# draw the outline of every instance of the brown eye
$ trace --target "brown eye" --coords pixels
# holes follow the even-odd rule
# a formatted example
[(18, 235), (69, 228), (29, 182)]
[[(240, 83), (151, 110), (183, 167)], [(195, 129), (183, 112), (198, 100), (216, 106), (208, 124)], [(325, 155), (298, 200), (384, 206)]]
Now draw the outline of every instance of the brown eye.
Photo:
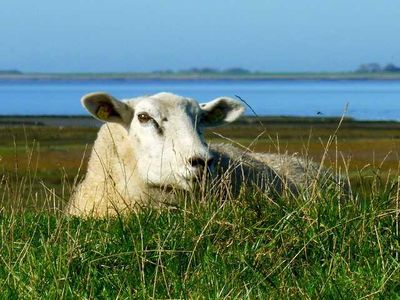
[(150, 117), (147, 113), (139, 113), (137, 116), (140, 123), (146, 123), (153, 119), (154, 118)]

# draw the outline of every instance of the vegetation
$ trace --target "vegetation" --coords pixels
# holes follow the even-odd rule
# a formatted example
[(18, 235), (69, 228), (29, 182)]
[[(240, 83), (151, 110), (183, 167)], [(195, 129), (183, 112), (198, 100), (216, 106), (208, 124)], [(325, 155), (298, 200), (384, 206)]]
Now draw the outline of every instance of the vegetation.
[(278, 72), (252, 71), (238, 67), (221, 70), (213, 68), (194, 68), (186, 70), (164, 70), (149, 72), (140, 72), (86, 73), (82, 72), (78, 73), (24, 73), (17, 71), (0, 71), (0, 80), (83, 80), (87, 81), (94, 80), (400, 80), (400, 68), (393, 64), (389, 64), (383, 67), (375, 63), (371, 64), (362, 64), (356, 71), (336, 72)]
[(3, 75), (19, 75), (23, 73), (17, 70), (0, 70), (0, 74)]
[(397, 66), (391, 63), (390, 63), (383, 67), (380, 64), (376, 63), (371, 63), (367, 64), (363, 64), (358, 67), (357, 72), (364, 73), (377, 73), (381, 72), (392, 73), (399, 73), (400, 71), (400, 67)]
[(335, 186), (319, 187), (317, 183), (310, 189), (302, 192), (297, 196), (272, 197), (249, 189), (235, 199), (211, 193), (181, 195), (181, 204), (173, 209), (158, 211), (149, 209), (129, 217), (104, 220), (69, 218), (62, 214), (62, 209), (69, 197), (75, 183), (82, 175), (87, 157), (82, 155), (95, 138), (97, 128), (66, 128), (35, 126), (23, 127), (5, 127), (0, 130), (0, 154), (2, 173), (0, 188), (0, 287), (2, 298), (212, 298), (346, 298), (395, 298), (400, 294), (399, 231), (399, 199), (400, 191), (398, 183), (399, 123), (355, 123), (350, 120), (344, 122), (335, 136), (338, 120), (315, 120), (308, 122), (296, 119), (265, 119), (260, 123), (256, 120), (248, 120), (225, 129), (206, 133), (211, 139), (221, 141), (231, 139), (258, 151), (300, 153), (321, 161), (335, 172), (350, 177), (351, 189), (345, 196)]

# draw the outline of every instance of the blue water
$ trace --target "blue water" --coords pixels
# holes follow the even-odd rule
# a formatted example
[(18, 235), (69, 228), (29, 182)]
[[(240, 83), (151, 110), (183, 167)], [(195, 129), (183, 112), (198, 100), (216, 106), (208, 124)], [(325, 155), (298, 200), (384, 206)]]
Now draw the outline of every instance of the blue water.
[[(106, 91), (118, 98), (129, 98), (141, 95), (166, 91), (194, 98), (201, 102), (206, 102), (220, 96), (232, 96), (239, 95), (253, 108), (258, 115), (301, 116), (341, 116), (348, 104), (347, 116), (362, 120), (400, 120), (400, 81), (256, 81), (239, 80), (235, 81), (172, 81), (142, 80), (133, 81), (113, 80), (83, 81), (0, 81), (0, 101), (2, 105), (0, 115), (83, 115), (87, 114), (80, 104), (80, 97), (86, 93), (97, 91)], [(251, 116), (252, 112), (248, 109), (247, 114)]]

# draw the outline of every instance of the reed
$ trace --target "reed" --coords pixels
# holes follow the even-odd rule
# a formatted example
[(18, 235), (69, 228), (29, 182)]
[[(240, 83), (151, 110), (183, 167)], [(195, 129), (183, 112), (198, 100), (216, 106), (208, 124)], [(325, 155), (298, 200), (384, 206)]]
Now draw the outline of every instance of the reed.
[[(157, 210), (148, 208), (126, 217), (98, 220), (67, 217), (61, 212), (84, 168), (85, 156), (75, 160), (72, 167), (59, 165), (58, 171), (44, 169), (40, 161), (52, 159), (45, 154), (52, 153), (45, 143), (31, 139), (29, 131), (24, 138), (12, 139), (8, 150), (2, 152), (2, 174), (0, 186), (0, 288), (2, 298), (206, 298), (345, 298), (396, 298), (400, 292), (399, 233), (399, 168), (387, 171), (378, 163), (367, 166), (368, 170), (353, 168), (351, 159), (341, 153), (339, 136), (332, 130), (330, 139), (320, 139), (320, 166), (331, 166), (334, 173), (350, 185), (345, 193), (335, 184), (328, 184), (317, 178), (310, 189), (301, 190), (299, 194), (269, 195), (255, 189), (246, 189), (237, 197), (230, 197), (216, 189), (202, 189), (197, 193), (176, 193), (180, 203), (173, 208)], [(267, 144), (282, 152), (289, 151), (279, 138), (261, 135), (259, 139), (248, 141), (249, 145)], [(303, 156), (310, 156), (306, 149), (315, 138), (311, 137), (301, 147)], [(68, 153), (83, 152), (85, 147), (83, 142)], [(69, 147), (65, 144), (55, 149), (56, 153)]]

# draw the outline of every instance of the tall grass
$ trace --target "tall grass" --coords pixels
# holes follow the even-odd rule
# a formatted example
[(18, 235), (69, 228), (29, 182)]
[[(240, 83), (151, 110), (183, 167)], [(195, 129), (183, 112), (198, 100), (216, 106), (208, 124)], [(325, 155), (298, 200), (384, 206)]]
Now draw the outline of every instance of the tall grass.
[[(156, 210), (149, 208), (127, 217), (99, 220), (67, 217), (61, 212), (74, 186), (74, 179), (60, 172), (60, 187), (56, 188), (42, 180), (38, 174), (34, 158), (37, 145), (26, 147), (25, 153), (31, 163), (3, 173), (0, 189), (0, 298), (25, 298), (29, 299), (50, 298), (219, 298), (311, 298), (346, 299), (375, 298), (396, 298), (400, 295), (399, 228), (399, 177), (383, 179), (377, 167), (367, 179), (361, 169), (356, 186), (351, 182), (351, 192), (344, 195), (338, 192), (337, 184), (323, 185), (315, 184), (315, 188), (301, 192), (297, 195), (288, 194), (279, 197), (249, 190), (225, 202), (221, 194), (203, 193), (200, 202), (196, 195), (183, 195), (179, 205), (173, 209)], [(334, 147), (336, 141), (332, 140), (329, 147)], [(338, 153), (337, 160), (342, 159)]]

